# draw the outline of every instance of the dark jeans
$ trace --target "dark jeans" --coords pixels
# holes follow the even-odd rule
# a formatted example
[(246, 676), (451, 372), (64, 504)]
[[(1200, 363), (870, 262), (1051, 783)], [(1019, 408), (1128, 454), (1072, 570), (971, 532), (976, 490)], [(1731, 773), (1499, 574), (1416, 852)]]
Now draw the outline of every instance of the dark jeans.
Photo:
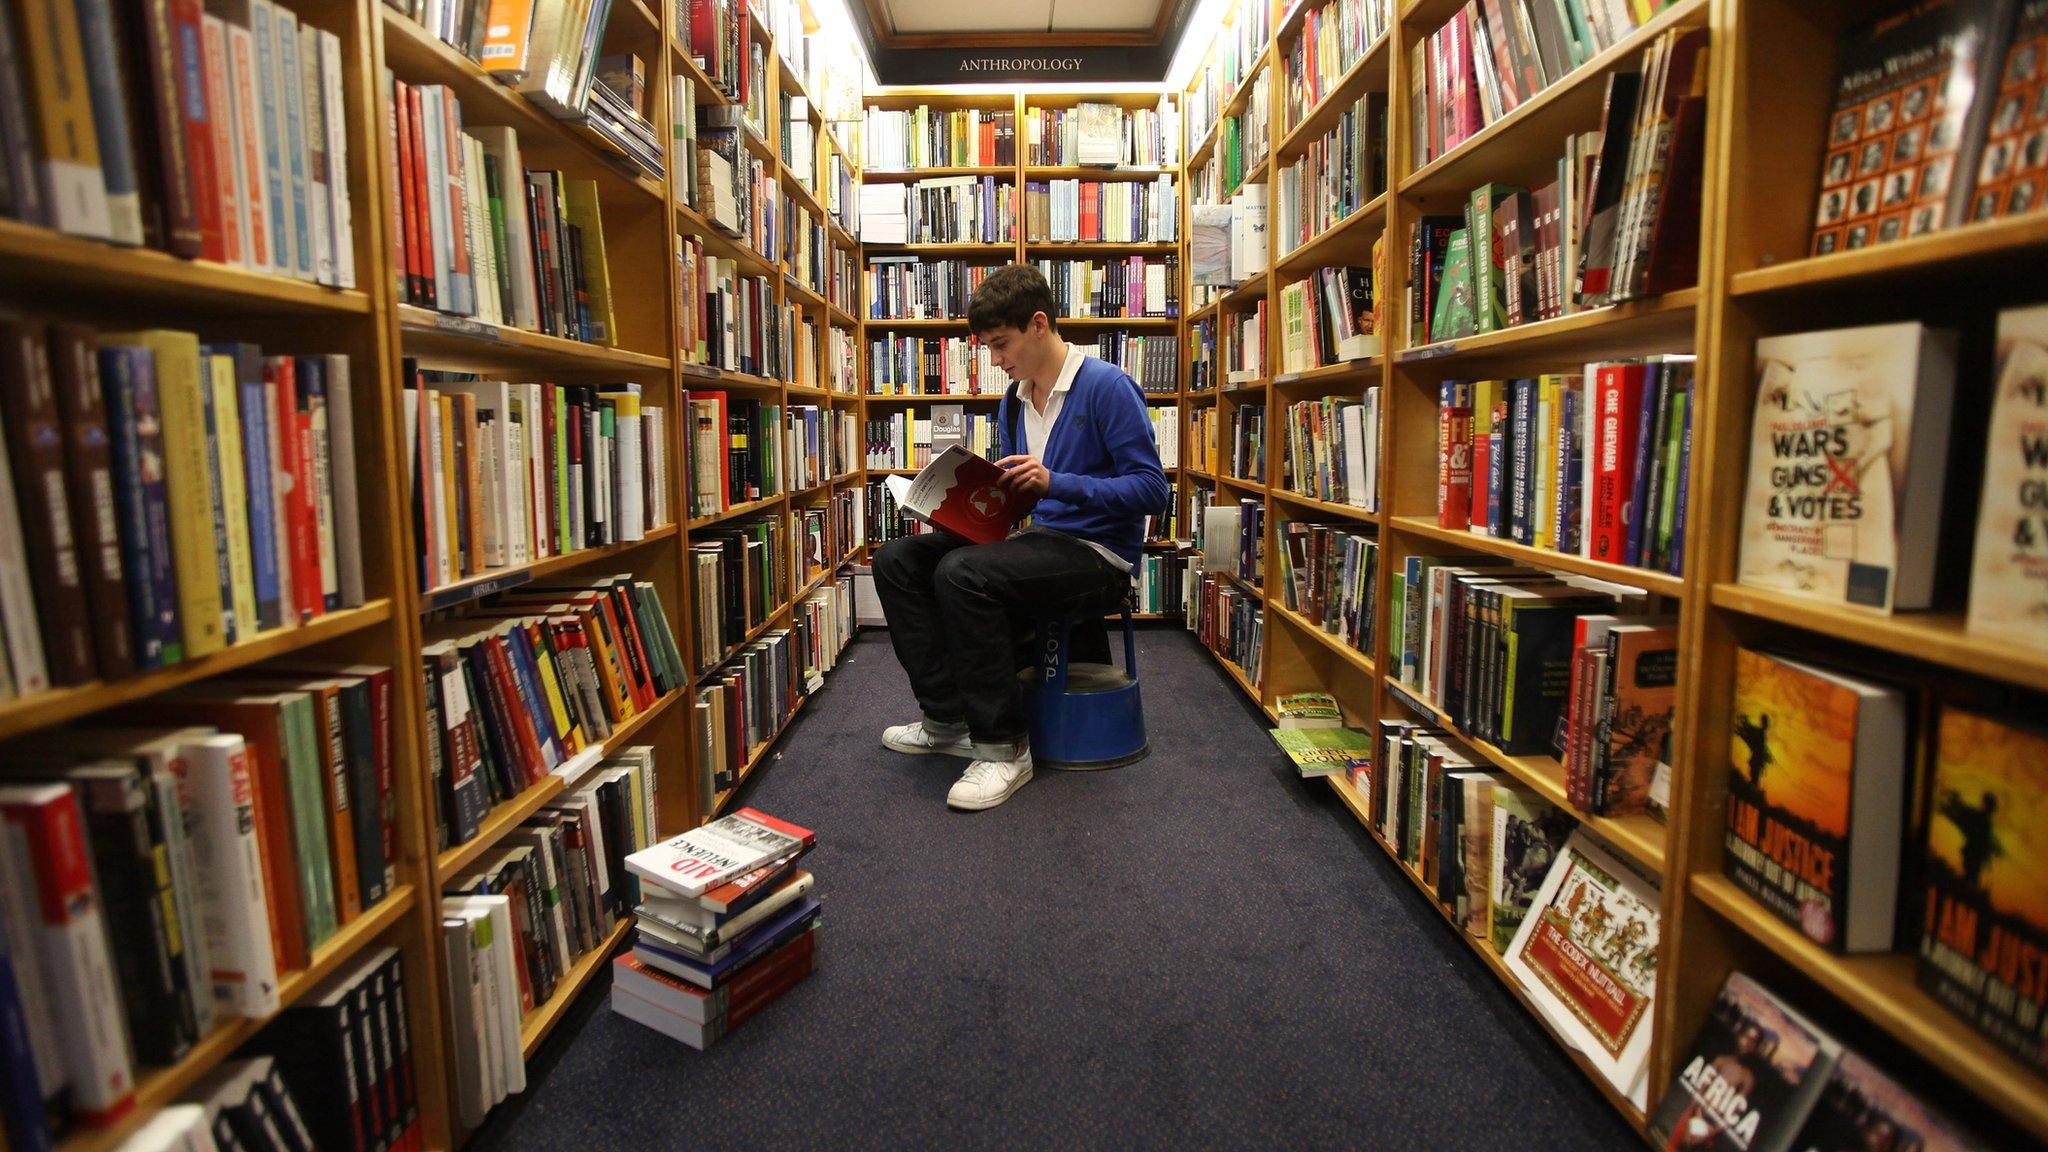
[(1131, 579), (1086, 545), (1064, 535), (1027, 531), (1004, 541), (975, 546), (942, 531), (901, 538), (881, 546), (873, 561), (875, 588), (887, 618), (892, 643), (926, 718), (942, 725), (965, 722), (980, 759), (1014, 759), (1027, 744), (1028, 725), (1023, 714), (1017, 672), (1035, 656), (1031, 633), (1037, 621), (1067, 617), (1080, 619), (1070, 640), (1071, 660), (1108, 663), (1108, 643), (1101, 616), (1122, 601)]

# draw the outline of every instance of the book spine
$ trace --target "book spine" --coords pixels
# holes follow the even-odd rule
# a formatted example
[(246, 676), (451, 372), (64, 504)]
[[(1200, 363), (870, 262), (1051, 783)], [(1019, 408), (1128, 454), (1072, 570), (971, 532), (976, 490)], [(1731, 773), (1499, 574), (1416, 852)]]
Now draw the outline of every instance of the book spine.
[(274, 60), (275, 74), (273, 93), (282, 116), (283, 136), (281, 143), (285, 194), (290, 209), (286, 224), (291, 260), (280, 271), (302, 280), (313, 280), (316, 251), (313, 238), (308, 177), (309, 164), (297, 16), (290, 8), (273, 3)]
[(63, 324), (52, 326), (50, 344), (55, 369), (57, 402), (65, 432), (66, 485), (72, 501), (71, 512), (87, 596), (95, 662), (103, 680), (126, 675), (137, 667), (133, 630), (129, 618), (129, 589), (122, 567), (123, 551), (104, 400), (91, 331)]
[(135, 641), (137, 667), (148, 669), (178, 662), (184, 654), (175, 566), (171, 548), (170, 518), (154, 366), (148, 348), (105, 345), (98, 350), (122, 550), (122, 567), (128, 575), (129, 617)]
[(33, 615), (15, 616), (9, 611), (9, 630), (39, 627), (50, 683), (60, 686), (84, 683), (95, 677), (93, 642), (87, 620), (85, 583), (73, 533), (69, 491), (65, 482), (64, 437), (41, 327), (20, 321), (0, 321), (0, 417), (4, 422), (13, 483), (35, 608)]
[(144, 238), (141, 190), (135, 159), (135, 137), (122, 84), (124, 58), (118, 48), (110, 0), (74, 0), (86, 85), (88, 89), (107, 204), (108, 238), (117, 244), (142, 245)]
[(149, 81), (143, 107), (153, 109), (157, 202), (151, 209), (161, 213), (164, 248), (180, 256), (193, 257), (207, 255), (201, 221), (200, 191), (211, 188), (213, 174), (209, 166), (202, 177), (192, 149), (201, 144), (210, 145), (211, 131), (205, 120), (202, 60), (198, 42), (199, 0), (144, 0), (140, 16), (141, 34), (137, 48)]

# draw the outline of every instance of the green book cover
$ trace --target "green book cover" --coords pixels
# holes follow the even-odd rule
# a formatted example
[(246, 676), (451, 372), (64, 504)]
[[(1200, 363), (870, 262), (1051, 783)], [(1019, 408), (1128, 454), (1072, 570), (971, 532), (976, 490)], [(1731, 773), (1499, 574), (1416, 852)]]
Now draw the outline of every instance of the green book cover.
[(1289, 756), (1303, 777), (1327, 776), (1338, 773), (1351, 759), (1371, 759), (1373, 739), (1365, 732), (1347, 728), (1294, 729), (1277, 728), (1268, 730), (1276, 744)]
[(288, 692), (277, 695), (284, 721), (285, 771), (294, 835), (294, 853), (299, 869), (304, 908), (306, 940), (310, 951), (331, 937), (339, 925), (328, 835), (328, 816), (322, 780), (323, 760), (319, 753), (320, 732), (311, 695), (303, 692)]
[(1473, 190), (1469, 195), (1465, 214), (1466, 230), (1472, 273), (1475, 330), (1481, 334), (1506, 328), (1505, 284), (1495, 225), (1495, 214), (1501, 204), (1523, 189), (1503, 184), (1487, 184)]
[(1429, 335), (1432, 343), (1476, 334), (1471, 252), (1468, 230), (1460, 228), (1453, 231), (1448, 239), (1444, 271), (1439, 286), (1435, 312), (1432, 318)]
[(1671, 550), (1677, 500), (1675, 495), (1679, 488), (1678, 478), (1682, 456), (1681, 450), (1689, 406), (1690, 392), (1681, 387), (1675, 387), (1670, 398), (1671, 409), (1662, 450), (1664, 461), (1660, 482), (1660, 490), (1656, 496), (1657, 517), (1651, 561), (1652, 566), (1661, 568), (1668, 565)]
[(1343, 714), (1337, 700), (1326, 692), (1299, 692), (1279, 695), (1275, 703), (1275, 710), (1278, 714), (1280, 726), (1288, 729), (1343, 728)]

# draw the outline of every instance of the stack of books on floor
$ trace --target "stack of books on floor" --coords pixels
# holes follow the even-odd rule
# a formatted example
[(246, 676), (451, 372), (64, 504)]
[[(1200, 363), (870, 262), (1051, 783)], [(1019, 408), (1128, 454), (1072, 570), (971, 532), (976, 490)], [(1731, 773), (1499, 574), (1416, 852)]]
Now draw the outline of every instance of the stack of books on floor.
[(634, 949), (613, 961), (612, 1010), (697, 1049), (707, 1048), (813, 971), (820, 903), (811, 892), (815, 878), (795, 865), (815, 844), (815, 833), (751, 808), (744, 809), (628, 857), (625, 866), (643, 882)]

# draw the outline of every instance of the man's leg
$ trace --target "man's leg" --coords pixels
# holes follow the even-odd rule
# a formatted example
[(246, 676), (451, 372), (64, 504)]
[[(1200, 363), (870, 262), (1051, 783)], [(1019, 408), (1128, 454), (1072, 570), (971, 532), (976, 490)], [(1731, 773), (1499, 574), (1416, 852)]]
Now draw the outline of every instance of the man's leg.
[(1001, 542), (957, 549), (945, 555), (937, 564), (936, 592), (943, 623), (944, 645), (978, 760), (1013, 761), (1025, 754), (1028, 733), (1015, 672), (1019, 666), (1013, 628), (1017, 618), (1042, 619), (1070, 615), (1083, 606), (1100, 604), (1127, 585), (1129, 578), (1082, 543), (1046, 533), (1028, 532)]
[(895, 539), (877, 549), (872, 564), (876, 592), (884, 610), (891, 642), (927, 721), (935, 728), (953, 735), (964, 731), (966, 716), (947, 651), (950, 643), (935, 587), (935, 575), (942, 560), (951, 552), (966, 547), (965, 541), (946, 533), (928, 533)]

